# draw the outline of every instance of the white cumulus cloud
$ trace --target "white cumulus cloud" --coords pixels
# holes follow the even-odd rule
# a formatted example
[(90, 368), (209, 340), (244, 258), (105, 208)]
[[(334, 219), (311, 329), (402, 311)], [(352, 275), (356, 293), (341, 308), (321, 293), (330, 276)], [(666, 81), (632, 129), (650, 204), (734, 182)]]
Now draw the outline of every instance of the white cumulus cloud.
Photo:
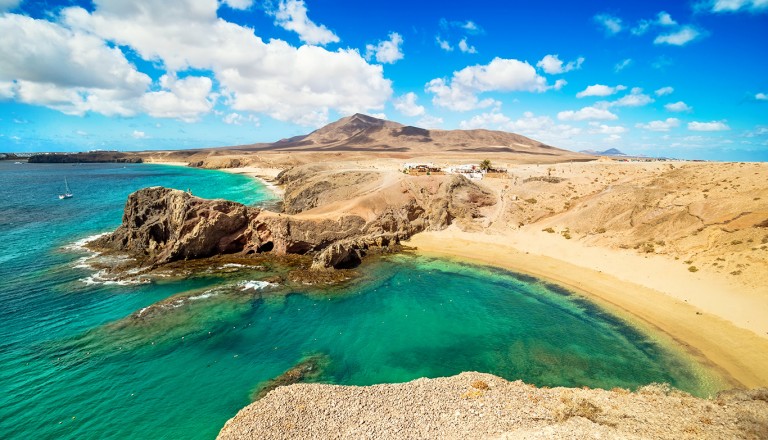
[(15, 91), (16, 85), (11, 81), (0, 81), (0, 100), (14, 99), (15, 95)]
[(654, 44), (665, 44), (669, 45), (682, 46), (689, 43), (703, 35), (699, 30), (692, 26), (682, 26), (679, 30), (657, 36), (654, 40)]
[(441, 49), (445, 51), (449, 52), (454, 50), (453, 46), (446, 40), (441, 39), (440, 35), (436, 36), (436, 42)]
[(630, 94), (624, 96), (614, 101), (607, 103), (608, 108), (609, 107), (617, 106), (622, 107), (632, 107), (643, 106), (648, 104), (654, 102), (653, 98), (643, 93), (642, 94), (642, 89), (638, 87), (631, 88)]
[(401, 96), (393, 101), (393, 104), (396, 110), (405, 115), (411, 117), (423, 115), (425, 114), (425, 108), (422, 106), (417, 104), (416, 102), (418, 98), (416, 94), (411, 92)]
[(11, 10), (15, 8), (20, 5), (21, 1), (22, 0), (0, 0), (0, 12)]
[(548, 116), (538, 116), (531, 112), (524, 112), (522, 117), (515, 119), (510, 118), (497, 110), (474, 116), (468, 120), (461, 121), (459, 126), (463, 129), (473, 129), (480, 128), (509, 131), (517, 133), (545, 142), (549, 142), (555, 144), (571, 139), (582, 132), (581, 128), (565, 124), (559, 124), (554, 121)]
[(146, 133), (142, 131), (134, 130), (131, 136), (135, 139), (142, 139), (147, 138), (147, 137)]
[(64, 9), (63, 22), (73, 29), (81, 29), (118, 45), (129, 47), (143, 59), (155, 62), (172, 73), (192, 69), (212, 72), (223, 102), (234, 111), (264, 113), (275, 119), (313, 126), (322, 125), (332, 110), (343, 114), (382, 109), (392, 92), (390, 81), (384, 78), (382, 66), (369, 64), (355, 49), (340, 49), (333, 51), (314, 45), (293, 46), (284, 41), (275, 39), (265, 42), (251, 29), (217, 18), (218, 1), (214, 0), (180, 0), (164, 3), (148, 0), (125, 2), (118, 0), (100, 0), (93, 12), (77, 7)]
[(589, 133), (592, 134), (618, 135), (625, 133), (628, 130), (623, 126), (612, 126), (595, 122), (589, 122), (590, 127)]
[(250, 8), (253, 4), (253, 0), (222, 0), (226, 5), (233, 9), (242, 10), (246, 10)]
[(723, 131), (730, 130), (730, 127), (723, 121), (700, 122), (694, 121), (687, 124), (688, 129), (692, 131)]
[(562, 111), (557, 114), (558, 120), (571, 121), (596, 120), (614, 120), (618, 119), (618, 116), (606, 109), (589, 106), (590, 107), (584, 107), (577, 111)]
[(580, 57), (573, 61), (566, 63), (559, 59), (559, 54), (550, 55), (546, 55), (546, 56), (536, 64), (539, 67), (547, 74), (559, 74), (580, 69), (585, 59)]
[(473, 116), (471, 119), (461, 121), (459, 125), (461, 129), (467, 130), (474, 129), (499, 129), (503, 125), (509, 123), (512, 119), (497, 111), (493, 111)]
[(239, 113), (233, 112), (223, 116), (222, 119), (223, 122), (230, 125), (241, 125), (246, 122), (251, 123), (256, 126), (259, 126), (260, 124), (259, 118), (258, 118), (251, 114), (247, 115), (243, 115)]
[(403, 42), (403, 37), (398, 33), (392, 31), (389, 35), (389, 40), (380, 41), (375, 45), (370, 44), (366, 45), (366, 59), (370, 60), (370, 59), (374, 58), (380, 63), (386, 63), (390, 64), (404, 58), (404, 54), (401, 50), (401, 46)]
[(318, 25), (308, 18), (308, 12), (304, 0), (281, 0), (277, 10), (273, 12), (275, 19), (277, 25), (287, 30), (297, 33), (300, 39), (307, 44), (323, 45), (340, 41), (339, 37), (323, 25)]
[(669, 103), (664, 106), (666, 110), (673, 112), (688, 112), (692, 111), (692, 108), (682, 101), (680, 101), (673, 103)]
[(484, 29), (479, 25), (475, 22), (471, 20), (461, 21), (450, 21), (444, 18), (439, 19), (439, 25), (442, 30), (448, 31), (452, 29), (457, 29), (464, 33), (472, 35), (480, 34), (484, 33)]
[(764, 12), (768, 11), (768, 1), (764, 0), (706, 0), (699, 5), (699, 9), (704, 9), (716, 13), (733, 13), (741, 11), (746, 11), (754, 13)]
[(674, 92), (674, 88), (669, 86), (667, 86), (658, 89), (654, 92), (656, 96), (660, 97), (663, 96), (668, 95)]
[(661, 11), (657, 16), (657, 23), (662, 26), (672, 26), (677, 25), (677, 21), (673, 20), (670, 14), (664, 11)]
[(651, 20), (640, 20), (636, 26), (630, 30), (635, 35), (642, 35), (646, 33), (651, 27), (656, 26), (665, 27), (676, 26), (678, 23), (672, 18), (670, 14), (664, 11), (658, 13), (656, 18)]
[(463, 38), (458, 44), (458, 46), (461, 52), (465, 53), (469, 53), (473, 54), (477, 52), (476, 48), (475, 47), (468, 44), (466, 38)]
[(69, 29), (58, 24), (25, 16), (7, 13), (0, 16), (0, 64), (0, 82), (15, 82), (10, 89), (15, 99), (25, 103), (45, 106), (71, 115), (82, 115), (90, 111), (109, 115), (133, 116), (136, 112), (136, 103), (152, 81), (148, 76), (140, 72), (129, 62), (118, 48), (111, 48), (101, 39), (84, 32)]
[(621, 32), (623, 28), (622, 21), (620, 18), (613, 16), (609, 14), (599, 14), (594, 17), (594, 19), (605, 31), (609, 35), (613, 35)]
[(609, 96), (618, 92), (626, 89), (625, 85), (610, 86), (599, 84), (595, 84), (589, 86), (584, 90), (576, 94), (576, 98), (580, 98), (592, 96), (598, 96), (600, 97)]
[(642, 124), (640, 123), (636, 124), (636, 127), (651, 131), (663, 132), (667, 132), (674, 128), (680, 127), (680, 120), (676, 118), (668, 118), (665, 120), (660, 120), (652, 121), (646, 124)]
[(211, 93), (212, 83), (211, 78), (190, 76), (179, 80), (173, 76), (163, 75), (159, 81), (162, 90), (148, 93), (143, 96), (141, 102), (144, 109), (150, 116), (162, 118), (174, 118), (189, 122), (199, 121), (200, 116), (209, 113), (215, 104), (216, 96)]
[(433, 128), (440, 127), (444, 122), (442, 118), (430, 115), (425, 115), (417, 122), (417, 126), (429, 129)]
[(496, 91), (501, 92), (523, 91), (536, 92), (543, 92), (549, 88), (546, 83), (546, 79), (537, 74), (535, 68), (526, 62), (513, 59), (504, 59), (496, 57), (487, 65), (469, 66), (459, 71), (454, 72), (452, 78), (448, 80), (441, 78), (434, 79), (426, 85), (425, 90), (434, 95), (432, 104), (454, 110), (464, 111), (491, 106), (497, 101), (490, 99), (480, 100), (477, 95), (482, 92)]
[(617, 63), (614, 67), (614, 72), (618, 73), (628, 67), (632, 64), (633, 60), (629, 58), (627, 58)]
[(482, 28), (481, 28), (474, 22), (470, 20), (468, 20), (463, 24), (462, 23), (461, 28), (472, 33), (482, 32)]
[(754, 98), (759, 101), (768, 101), (768, 94), (764, 93), (760, 92), (762, 93), (757, 93)]

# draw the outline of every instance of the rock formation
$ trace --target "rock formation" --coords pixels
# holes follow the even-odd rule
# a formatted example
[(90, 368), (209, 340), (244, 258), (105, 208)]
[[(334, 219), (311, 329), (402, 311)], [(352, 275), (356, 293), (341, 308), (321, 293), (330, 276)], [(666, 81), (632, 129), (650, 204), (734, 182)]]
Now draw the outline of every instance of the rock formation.
[(224, 200), (206, 200), (181, 191), (160, 187), (142, 189), (130, 195), (126, 203), (122, 224), (115, 232), (92, 243), (92, 247), (127, 252), (137, 257), (143, 264), (158, 265), (178, 260), (203, 258), (219, 254), (248, 254), (270, 252), (278, 254), (315, 254), (313, 269), (356, 267), (371, 247), (387, 247), (426, 229), (443, 229), (455, 221), (472, 222), (482, 207), (492, 205), (496, 201), (488, 192), (461, 176), (439, 176), (435, 179), (425, 179), (416, 187), (404, 187), (399, 176), (382, 178), (376, 173), (329, 173), (311, 167), (287, 173), (280, 178), (286, 183), (285, 213), (276, 213)]
[(113, 233), (94, 241), (93, 246), (147, 255), (152, 263), (163, 263), (181, 259), (201, 258), (220, 253), (232, 253), (242, 251), (245, 244), (245, 236), (251, 218), (258, 215), (258, 211), (240, 204), (223, 200), (207, 200), (195, 197), (185, 192), (161, 187), (149, 187), (130, 194), (125, 207), (122, 225)]

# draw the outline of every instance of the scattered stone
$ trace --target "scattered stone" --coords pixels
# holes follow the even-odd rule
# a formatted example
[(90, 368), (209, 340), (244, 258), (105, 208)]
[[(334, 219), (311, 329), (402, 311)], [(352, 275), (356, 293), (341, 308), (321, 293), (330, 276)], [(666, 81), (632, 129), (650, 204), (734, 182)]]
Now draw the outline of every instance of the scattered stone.
[[(563, 388), (537, 388), (519, 381), (511, 382), (489, 374), (470, 372), (447, 378), (419, 379), (405, 384), (388, 384), (363, 387), (311, 384), (298, 384), (274, 389), (261, 399), (245, 408), (226, 423), (218, 436), (219, 440), (320, 438), (335, 439), (518, 439), (538, 438), (555, 439), (611, 438), (634, 439), (679, 439), (768, 438), (768, 389), (723, 392), (713, 399), (700, 399), (664, 386), (648, 386), (639, 391)], [(474, 391), (480, 394), (474, 398), (462, 398), (465, 393)], [(484, 382), (489, 388), (481, 391), (476, 385)]]

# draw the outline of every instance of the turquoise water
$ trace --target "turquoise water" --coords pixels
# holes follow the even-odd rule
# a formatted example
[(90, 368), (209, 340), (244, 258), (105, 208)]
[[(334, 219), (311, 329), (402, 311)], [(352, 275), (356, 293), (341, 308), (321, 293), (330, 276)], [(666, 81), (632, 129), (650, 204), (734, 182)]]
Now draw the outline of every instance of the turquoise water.
[[(665, 382), (695, 393), (706, 389), (706, 383), (690, 365), (616, 319), (561, 290), (538, 281), (498, 270), (412, 256), (398, 256), (365, 265), (362, 278), (339, 290), (287, 292), (281, 286), (243, 292), (241, 282), (265, 276), (245, 268), (225, 276), (204, 275), (184, 280), (125, 286), (84, 283), (90, 270), (75, 267), (83, 252), (64, 249), (71, 242), (118, 226), (126, 195), (140, 187), (159, 184), (185, 189), (206, 197), (224, 197), (253, 205), (270, 197), (260, 184), (244, 177), (211, 171), (153, 165), (17, 165), (0, 162), (0, 283), (0, 434), (4, 438), (213, 438), (226, 420), (250, 402), (250, 395), (263, 382), (278, 375), (309, 355), (324, 354), (331, 360), (318, 381), (360, 385), (450, 375), (469, 370), (483, 371), (544, 386), (634, 387), (652, 382)], [(126, 319), (131, 314), (175, 294), (195, 298), (143, 322)], [(64, 201), (55, 198), (66, 175), (76, 198)]]

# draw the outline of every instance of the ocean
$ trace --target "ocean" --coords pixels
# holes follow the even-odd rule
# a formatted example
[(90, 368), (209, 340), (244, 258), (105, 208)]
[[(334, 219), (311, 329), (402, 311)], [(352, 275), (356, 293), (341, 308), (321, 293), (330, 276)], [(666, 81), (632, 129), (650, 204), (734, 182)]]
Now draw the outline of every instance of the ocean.
[[(137, 284), (103, 283), (82, 260), (89, 254), (76, 243), (119, 226), (127, 194), (146, 186), (161, 185), (190, 191), (202, 197), (229, 199), (251, 205), (267, 203), (274, 198), (267, 188), (248, 177), (215, 171), (150, 164), (16, 164), (0, 161), (0, 437), (8, 439), (131, 438), (213, 439), (225, 422), (249, 402), (261, 385), (305, 359), (323, 359), (314, 381), (340, 384), (365, 385), (451, 375), (464, 371), (481, 371), (542, 386), (635, 387), (661, 381), (701, 396), (712, 390), (707, 374), (685, 357), (567, 291), (532, 278), (497, 269), (409, 255), (396, 255), (365, 263), (361, 276), (343, 287), (323, 290), (313, 287), (292, 291), (260, 282), (265, 272), (234, 265), (228, 273), (199, 273), (188, 277)], [(164, 299), (172, 307), (148, 320), (135, 321), (128, 317)], [(66, 178), (75, 197), (59, 201)]]

